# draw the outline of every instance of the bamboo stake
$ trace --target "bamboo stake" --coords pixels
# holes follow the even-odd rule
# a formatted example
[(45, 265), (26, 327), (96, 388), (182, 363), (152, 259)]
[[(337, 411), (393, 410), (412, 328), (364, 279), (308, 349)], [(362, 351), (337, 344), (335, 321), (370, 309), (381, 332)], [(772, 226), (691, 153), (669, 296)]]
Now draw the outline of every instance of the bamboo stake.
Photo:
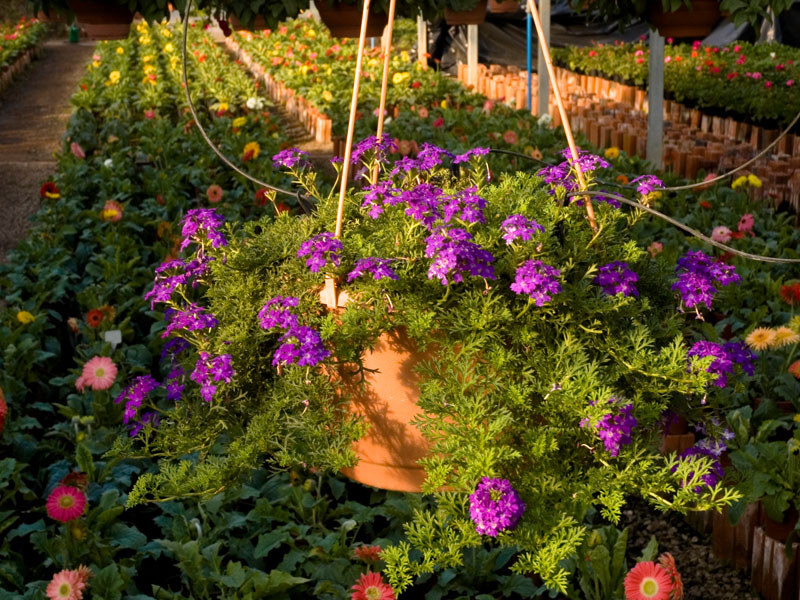
[(369, 15), (370, 0), (364, 0), (359, 41), (349, 119), (341, 181), (335, 231), (334, 235), (338, 240), (341, 236), (345, 197), (349, 176), (350, 164), (357, 108), (363, 56)]
[[(361, 25), (350, 110), (344, 160), (342, 170), (335, 230), (334, 236), (338, 240), (341, 236), (346, 190), (349, 177), (350, 165), (355, 124), (362, 67), (362, 60), (364, 52), (369, 13), (370, 0), (364, 0)], [(320, 293), (320, 300), (330, 308), (334, 309), (346, 302), (345, 293), (338, 295), (333, 277), (326, 277), (323, 289)]]
[[(393, 28), (396, 4), (396, 0), (390, 0), (387, 29), (386, 45), (384, 49), (384, 60), (379, 108), (378, 121), (376, 137), (380, 140), (383, 136), (384, 118), (388, 85), (388, 79), (390, 63), (390, 56), (392, 45)], [(377, 182), (379, 170), (379, 165), (376, 164), (372, 176), (372, 183), (374, 186)]]
[[(581, 191), (587, 190), (586, 182), (578, 161), (579, 156), (567, 115), (562, 99), (556, 78), (548, 46), (545, 42), (546, 38), (544, 33), (539, 15), (533, 0), (527, 0), (530, 13), (533, 19), (539, 41), (539, 48), (542, 53), (547, 69), (556, 104), (559, 112), (572, 158), (572, 164), (575, 169)], [(597, 227), (592, 204), (588, 196), (583, 199), (585, 204), (589, 221), (592, 228), (596, 232)]]

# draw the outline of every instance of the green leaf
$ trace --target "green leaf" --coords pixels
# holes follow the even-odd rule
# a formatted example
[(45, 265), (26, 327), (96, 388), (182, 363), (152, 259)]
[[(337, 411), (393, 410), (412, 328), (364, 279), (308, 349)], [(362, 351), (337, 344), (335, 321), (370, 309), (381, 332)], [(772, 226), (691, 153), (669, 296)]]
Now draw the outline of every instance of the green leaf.
[(10, 531), (6, 539), (10, 541), (18, 537), (26, 536), (33, 532), (44, 531), (46, 528), (45, 521), (41, 519), (33, 523), (21, 525)]
[(110, 530), (111, 544), (117, 547), (129, 549), (137, 549), (147, 543), (147, 537), (139, 531), (136, 527), (123, 524), (125, 523), (118, 522), (113, 525)]
[(254, 554), (254, 558), (262, 558), (268, 555), (269, 552), (283, 543), (289, 540), (290, 537), (288, 531), (284, 529), (279, 529), (259, 536), (257, 545)]
[(76, 461), (81, 471), (87, 474), (90, 480), (94, 480), (95, 471), (93, 459), (91, 452), (86, 444), (82, 443), (79, 443), (76, 448)]
[(218, 577), (219, 582), (226, 586), (239, 589), (242, 586), (247, 577), (247, 573), (240, 562), (236, 561), (230, 561), (226, 568), (226, 574)]
[(118, 567), (116, 563), (110, 563), (107, 567), (95, 572), (91, 582), (92, 597), (101, 598), (104, 600), (119, 600), (122, 596), (121, 592), (125, 585), (124, 581), (120, 575)]
[(658, 542), (654, 534), (650, 539), (647, 545), (643, 550), (641, 555), (637, 561), (637, 562), (648, 561), (653, 561), (656, 557), (658, 553)]
[(309, 579), (292, 576), (291, 574), (278, 570), (273, 570), (267, 575), (260, 571), (256, 571), (252, 580), (255, 593), (266, 595), (280, 593), (293, 587), (310, 581)]

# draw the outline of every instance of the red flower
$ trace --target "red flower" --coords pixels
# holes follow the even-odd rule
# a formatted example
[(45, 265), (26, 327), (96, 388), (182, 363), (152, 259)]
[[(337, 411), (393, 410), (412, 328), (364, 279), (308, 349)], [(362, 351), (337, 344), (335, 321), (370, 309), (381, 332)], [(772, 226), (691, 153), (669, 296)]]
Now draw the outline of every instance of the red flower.
[(640, 562), (626, 575), (624, 584), (626, 600), (668, 600), (673, 588), (670, 578), (670, 574), (662, 567), (652, 562)]
[(354, 556), (359, 559), (367, 563), (371, 563), (378, 562), (380, 559), (381, 546), (359, 546), (354, 549)]
[(439, 128), (443, 127), (444, 123), (444, 119), (441, 117), (437, 117), (433, 122), (433, 126)]
[(91, 309), (87, 314), (86, 320), (90, 327), (94, 328), (98, 327), (101, 323), (105, 315), (102, 310), (96, 309)]
[(683, 586), (681, 576), (677, 569), (673, 556), (669, 553), (662, 553), (658, 560), (660, 566), (667, 571), (672, 581), (673, 588), (671, 600), (682, 600), (683, 596)]
[(5, 419), (7, 415), (7, 405), (3, 394), (0, 390), (0, 434), (2, 433), (4, 426)]
[(413, 81), (411, 85), (412, 88), (415, 89), (421, 87), (421, 82), (417, 81)]
[(265, 206), (268, 201), (268, 189), (263, 187), (255, 191), (254, 200), (254, 204), (258, 206)]
[(800, 304), (800, 282), (796, 282), (794, 283), (781, 286), (780, 295), (785, 302), (790, 305)]
[(701, 201), (698, 205), (705, 209), (711, 209), (712, 207), (709, 201)]
[(275, 209), (278, 214), (286, 213), (291, 211), (289, 210), (291, 210), (289, 206), (282, 202), (277, 202), (275, 205)]
[(40, 194), (41, 198), (55, 199), (60, 197), (60, 192), (54, 182), (45, 182), (40, 189)]
[(389, 585), (383, 582), (382, 577), (379, 573), (374, 573), (370, 572), (362, 575), (359, 581), (352, 588), (351, 600), (395, 600), (395, 594), (393, 588)]

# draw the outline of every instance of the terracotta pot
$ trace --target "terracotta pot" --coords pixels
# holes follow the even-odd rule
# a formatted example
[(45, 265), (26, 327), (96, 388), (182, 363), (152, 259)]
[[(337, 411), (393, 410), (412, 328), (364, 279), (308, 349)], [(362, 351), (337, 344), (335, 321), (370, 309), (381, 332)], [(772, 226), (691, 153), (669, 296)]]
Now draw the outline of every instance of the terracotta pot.
[(664, 12), (662, 2), (650, 2), (648, 15), (651, 23), (657, 28), (660, 35), (664, 37), (683, 38), (701, 38), (706, 36), (712, 31), (714, 26), (721, 18), (718, 0), (692, 0), (691, 8), (684, 5), (674, 12)]
[(260, 31), (267, 28), (266, 19), (261, 15), (257, 15), (249, 26), (246, 26), (235, 16), (229, 13), (228, 18), (228, 23), (233, 30), (240, 31), (242, 30), (247, 31)]
[(431, 356), (420, 352), (402, 327), (381, 335), (373, 349), (365, 354), (363, 361), (364, 368), (375, 372), (365, 372), (363, 383), (360, 377), (341, 372), (352, 412), (362, 417), (371, 426), (365, 436), (353, 445), (359, 460), (358, 464), (341, 472), (348, 477), (364, 484), (383, 489), (408, 492), (419, 492), (425, 477), (424, 469), (417, 462), (427, 454), (429, 445), (418, 429), (409, 423), (422, 412), (417, 406), (419, 378), (414, 369), (419, 362)]
[[(342, 38), (356, 38), (360, 37), (361, 20), (363, 9), (359, 4), (349, 4), (336, 0), (330, 5), (327, 0), (320, 0), (316, 6), (322, 21), (329, 29), (332, 36)], [(381, 37), (388, 22), (388, 14), (376, 12), (373, 4), (370, 10), (366, 33), (367, 37)]]
[(75, 14), (77, 21), (92, 39), (99, 40), (115, 40), (128, 38), (133, 15), (127, 7), (113, 2), (102, 2), (98, 0), (68, 0), (68, 6)]
[(487, 5), (487, 0), (479, 0), (477, 4), (472, 10), (456, 12), (446, 8), (444, 12), (446, 23), (449, 25), (481, 24), (485, 21)]
[(488, 11), (495, 14), (512, 13), (520, 12), (520, 3), (516, 0), (489, 0), (488, 5)]

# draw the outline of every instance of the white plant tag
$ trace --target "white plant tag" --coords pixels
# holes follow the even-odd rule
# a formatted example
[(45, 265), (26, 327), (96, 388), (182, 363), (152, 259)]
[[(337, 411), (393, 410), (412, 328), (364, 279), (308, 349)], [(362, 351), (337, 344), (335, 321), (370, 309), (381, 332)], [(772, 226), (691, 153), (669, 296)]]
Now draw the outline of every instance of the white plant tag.
[(116, 348), (122, 341), (121, 330), (112, 330), (104, 332), (104, 340), (112, 344), (112, 350)]

